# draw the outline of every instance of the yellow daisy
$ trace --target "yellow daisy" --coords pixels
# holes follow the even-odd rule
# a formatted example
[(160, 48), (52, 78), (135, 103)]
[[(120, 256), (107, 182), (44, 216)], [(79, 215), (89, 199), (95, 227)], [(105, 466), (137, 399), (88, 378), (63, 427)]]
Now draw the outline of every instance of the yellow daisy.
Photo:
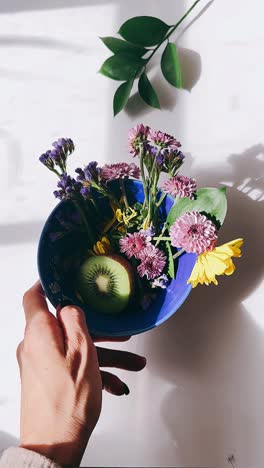
[(196, 287), (198, 283), (207, 285), (211, 283), (218, 284), (216, 277), (216, 275), (231, 275), (235, 270), (235, 266), (232, 260), (232, 257), (241, 257), (241, 247), (244, 241), (242, 238), (239, 238), (217, 247), (198, 256), (197, 260), (190, 277), (188, 281), (194, 287)]

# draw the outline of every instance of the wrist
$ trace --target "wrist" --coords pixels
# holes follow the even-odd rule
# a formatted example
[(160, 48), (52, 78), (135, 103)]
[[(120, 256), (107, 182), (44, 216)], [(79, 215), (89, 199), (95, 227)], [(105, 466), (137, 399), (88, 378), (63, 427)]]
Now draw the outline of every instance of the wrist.
[(86, 447), (85, 446), (81, 448), (79, 443), (70, 442), (72, 443), (65, 443), (49, 445), (43, 444), (34, 445), (32, 444), (20, 444), (19, 447), (29, 450), (43, 456), (63, 468), (79, 468), (80, 464), (84, 451)]

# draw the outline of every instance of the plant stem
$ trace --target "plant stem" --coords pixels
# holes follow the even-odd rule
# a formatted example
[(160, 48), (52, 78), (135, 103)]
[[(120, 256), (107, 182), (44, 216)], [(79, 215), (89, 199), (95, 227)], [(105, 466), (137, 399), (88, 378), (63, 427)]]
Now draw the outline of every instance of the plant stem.
[(156, 156), (153, 157), (153, 161), (151, 170), (150, 175), (149, 173), (151, 184), (152, 182), (152, 180), (155, 173), (155, 171), (157, 164), (157, 157), (159, 156), (161, 149), (160, 147), (159, 149)]
[(92, 188), (93, 188), (99, 192), (103, 197), (107, 197), (113, 201), (118, 208), (122, 208), (121, 207), (119, 202), (111, 192), (97, 184), (96, 182), (92, 181), (91, 184)]
[(169, 241), (172, 239), (168, 236), (159, 236), (157, 237), (153, 237), (153, 240), (164, 241)]
[(157, 207), (160, 207), (163, 201), (167, 195), (166, 191), (165, 193), (164, 191), (160, 198), (156, 204)]
[(151, 217), (150, 221), (153, 222), (153, 220), (156, 221), (157, 208), (156, 204), (157, 190), (157, 186), (159, 178), (158, 170), (156, 168), (154, 175), (154, 177), (152, 189), (151, 206), (152, 208), (151, 213)]
[(120, 186), (121, 190), (125, 205), (126, 209), (129, 209), (129, 206), (126, 194), (125, 186), (124, 181), (123, 179), (120, 179)]
[(85, 215), (78, 201), (77, 200), (73, 200), (74, 205), (79, 213), (83, 222), (84, 225), (86, 229), (86, 231), (90, 240), (92, 245), (96, 244), (95, 243), (95, 240), (92, 232), (88, 223)]
[(140, 166), (141, 176), (143, 184), (144, 194), (144, 206), (147, 205), (148, 207), (148, 199), (147, 186), (145, 174), (144, 167), (143, 153), (144, 149), (143, 145), (141, 145), (140, 152)]
[(186, 251), (183, 249), (180, 250), (176, 253), (173, 255), (173, 259), (179, 258), (178, 257), (182, 254)]
[(184, 20), (194, 8), (201, 0), (196, 0), (193, 4), (187, 11), (183, 16), (173, 27), (165, 36), (161, 42), (156, 46), (150, 55), (146, 60), (145, 64), (147, 65), (147, 64), (159, 48), (171, 35)]
[(53, 169), (49, 169), (54, 173), (60, 178), (61, 178), (62, 173), (61, 175), (54, 167)]
[(162, 230), (160, 234), (156, 239), (157, 239), (155, 245), (156, 246), (158, 245), (161, 239), (167, 228), (167, 223), (164, 223)]
[(159, 178), (159, 174), (157, 164), (157, 158), (161, 152), (161, 148), (160, 147), (157, 153), (158, 154), (153, 157), (153, 161), (151, 169), (149, 173), (149, 177), (148, 177), (150, 189), (149, 205), (148, 210), (148, 216), (147, 214), (148, 222), (151, 223), (152, 222), (156, 215), (156, 204), (157, 186)]

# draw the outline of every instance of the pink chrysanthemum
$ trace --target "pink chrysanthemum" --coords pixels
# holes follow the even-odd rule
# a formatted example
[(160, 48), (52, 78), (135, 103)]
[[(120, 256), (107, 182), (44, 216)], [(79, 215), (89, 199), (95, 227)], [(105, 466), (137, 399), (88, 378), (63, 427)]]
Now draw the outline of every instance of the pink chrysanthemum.
[(187, 212), (177, 219), (170, 229), (171, 244), (176, 247), (183, 248), (187, 253), (193, 252), (199, 254), (213, 249), (217, 239), (217, 230), (215, 225), (204, 215), (198, 212), (195, 211), (191, 212)]
[(124, 163), (108, 164), (104, 165), (101, 169), (100, 175), (102, 180), (108, 181), (116, 179), (122, 179), (127, 177), (131, 177), (137, 179), (141, 178), (140, 177), (140, 170), (134, 163), (130, 164), (126, 163), (122, 162)]
[(139, 256), (141, 263), (137, 268), (140, 277), (146, 276), (148, 280), (153, 279), (159, 276), (162, 272), (166, 264), (166, 257), (164, 253), (159, 249), (153, 246), (153, 244), (149, 244), (140, 252)]
[(181, 147), (181, 143), (172, 136), (159, 130), (158, 131), (150, 129), (149, 130), (148, 139), (151, 141), (156, 145), (163, 148), (168, 147), (175, 149)]
[(194, 199), (194, 194), (197, 188), (196, 180), (185, 176), (174, 176), (165, 182), (163, 186), (164, 191), (173, 196), (176, 197), (176, 196), (180, 198), (187, 197), (191, 199)]
[(120, 248), (120, 252), (125, 254), (129, 259), (133, 256), (138, 259), (141, 252), (149, 243), (151, 239), (151, 237), (146, 236), (142, 231), (140, 232), (130, 233), (119, 241)]
[(149, 127), (142, 124), (139, 124), (129, 130), (128, 137), (128, 143), (129, 151), (132, 155), (134, 157), (139, 154), (140, 150), (140, 144), (145, 141), (147, 141), (147, 139), (149, 131)]

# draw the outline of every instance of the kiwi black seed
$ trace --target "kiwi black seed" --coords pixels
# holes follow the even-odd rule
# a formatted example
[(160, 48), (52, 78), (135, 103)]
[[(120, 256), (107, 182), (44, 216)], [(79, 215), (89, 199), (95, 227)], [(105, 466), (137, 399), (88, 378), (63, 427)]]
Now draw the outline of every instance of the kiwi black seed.
[(121, 312), (126, 308), (133, 293), (133, 271), (131, 265), (123, 257), (116, 255), (100, 255), (87, 258), (82, 264), (78, 272), (76, 286), (78, 292), (85, 304), (92, 307), (96, 311), (111, 314), (117, 314)]

